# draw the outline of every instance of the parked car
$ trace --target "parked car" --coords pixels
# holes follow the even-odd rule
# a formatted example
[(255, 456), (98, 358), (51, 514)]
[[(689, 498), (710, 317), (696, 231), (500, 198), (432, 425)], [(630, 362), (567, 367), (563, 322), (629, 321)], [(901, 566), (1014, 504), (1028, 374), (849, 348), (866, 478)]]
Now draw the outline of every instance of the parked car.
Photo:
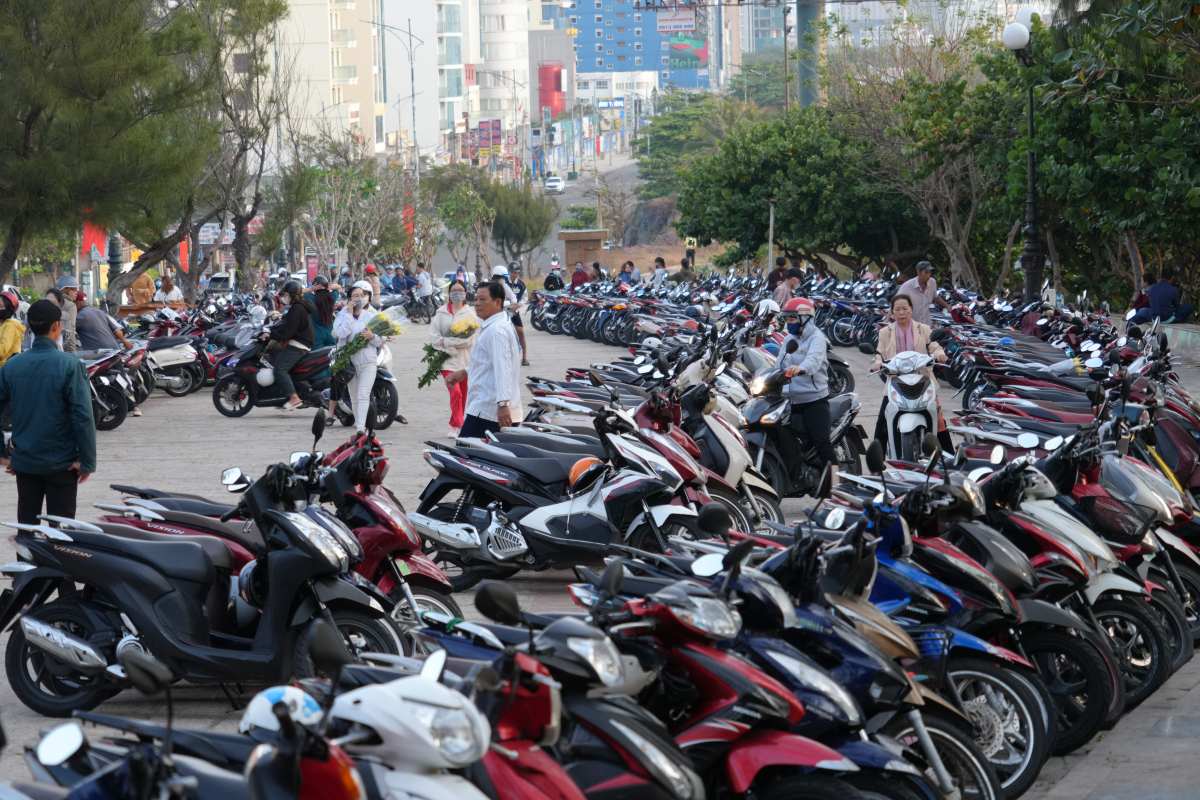
[(544, 190), (544, 194), (563, 194), (565, 191), (565, 181), (559, 176), (552, 176), (545, 179)]

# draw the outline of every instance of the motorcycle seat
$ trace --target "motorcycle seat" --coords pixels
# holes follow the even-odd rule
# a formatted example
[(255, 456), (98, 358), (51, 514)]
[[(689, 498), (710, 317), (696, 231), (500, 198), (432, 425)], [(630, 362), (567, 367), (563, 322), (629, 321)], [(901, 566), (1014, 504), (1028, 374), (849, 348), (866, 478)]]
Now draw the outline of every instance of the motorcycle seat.
[(149, 507), (168, 521), (206, 532), (210, 532), (216, 536), (233, 540), (251, 552), (257, 554), (265, 550), (265, 543), (256, 525), (251, 525), (248, 530), (243, 531), (243, 523), (224, 523), (218, 519), (184, 511), (176, 511), (161, 507)]
[(166, 336), (153, 338), (148, 340), (148, 350), (154, 351), (193, 343), (193, 338), (189, 336)]
[(996, 414), (997, 417), (1013, 422), (1023, 430), (1041, 434), (1051, 437), (1059, 435), (1065, 437), (1078, 433), (1081, 425), (1073, 423), (1064, 423), (1026, 417)]
[(26, 797), (32, 800), (66, 800), (71, 794), (70, 788), (47, 784), (18, 782), (11, 783), (12, 788), (18, 792), (20, 797)]
[(173, 535), (166, 535), (163, 541), (137, 539), (103, 533), (95, 534), (73, 531), (71, 536), (81, 544), (121, 553), (148, 564), (167, 576), (194, 583), (208, 585), (214, 582), (214, 566), (203, 548), (197, 542), (185, 541)]
[(559, 450), (555, 448), (544, 448), (536, 445), (513, 442), (498, 442), (491, 445), (507, 451), (516, 456), (531, 458), (546, 458), (557, 462), (565, 474), (568, 474), (575, 463), (590, 454)]
[[(561, 459), (550, 458), (548, 454), (533, 456), (518, 455), (496, 445), (490, 445), (482, 448), (457, 446), (452, 449), (458, 456), (497, 464), (520, 472), (543, 484), (561, 483), (566, 481), (570, 470), (579, 457), (574, 454), (554, 454), (565, 457)], [(565, 463), (568, 456), (571, 463)]]
[(580, 457), (589, 455), (604, 459), (608, 459), (598, 439), (576, 434), (555, 434), (509, 427), (494, 434), (496, 441), (502, 444), (524, 444), (561, 453), (576, 454)]
[(186, 512), (212, 518), (218, 518), (233, 509), (233, 505), (216, 503), (206, 500), (184, 497), (163, 496), (154, 498), (154, 502), (168, 510)]
[(831, 421), (835, 423), (846, 415), (853, 407), (856, 403), (856, 396), (852, 393), (844, 393), (829, 398), (830, 416)]
[(231, 572), (234, 566), (227, 545), (216, 537), (168, 534), (149, 531), (132, 526), (106, 522), (96, 522), (95, 524), (109, 535), (136, 540), (152, 542), (190, 542), (199, 545), (216, 569)]
[[(211, 765), (232, 770), (241, 770), (259, 741), (246, 736), (175, 728), (172, 732), (174, 751), (178, 754), (202, 758)], [(154, 740), (161, 741), (165, 738), (167, 730), (164, 726), (97, 712), (77, 712), (77, 717), (83, 720), (131, 734), (141, 740)]]

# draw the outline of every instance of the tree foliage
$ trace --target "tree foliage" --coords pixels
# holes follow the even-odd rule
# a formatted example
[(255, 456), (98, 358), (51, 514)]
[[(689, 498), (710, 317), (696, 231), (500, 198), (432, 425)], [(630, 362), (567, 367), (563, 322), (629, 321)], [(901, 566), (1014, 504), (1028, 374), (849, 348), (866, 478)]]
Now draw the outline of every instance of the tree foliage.
[(528, 274), (533, 256), (541, 247), (551, 232), (558, 213), (558, 205), (552, 198), (533, 192), (529, 183), (522, 182), (517, 184), (504, 184), (494, 183), (490, 186), (487, 200), (495, 212), (492, 237), (497, 247), (506, 260), (524, 262)]

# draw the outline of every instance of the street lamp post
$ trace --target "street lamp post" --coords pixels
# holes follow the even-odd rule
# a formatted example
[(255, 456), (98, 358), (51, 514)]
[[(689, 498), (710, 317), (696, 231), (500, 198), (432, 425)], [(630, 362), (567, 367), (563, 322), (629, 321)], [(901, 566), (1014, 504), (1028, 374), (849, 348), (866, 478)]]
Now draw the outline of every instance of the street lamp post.
[[(1027, 90), (1027, 129), (1029, 142), (1027, 157), (1027, 189), (1025, 206), (1024, 245), (1020, 259), (1025, 281), (1024, 291), (1026, 304), (1040, 298), (1043, 279), (1044, 260), (1041, 251), (1038, 227), (1036, 171), (1034, 97), (1033, 81), (1029, 80)], [(1014, 53), (1023, 66), (1029, 67), (1033, 62), (1030, 49), (1032, 16), (1035, 12), (1026, 6), (1017, 12), (1015, 21), (1005, 27), (1002, 34), (1003, 45)]]

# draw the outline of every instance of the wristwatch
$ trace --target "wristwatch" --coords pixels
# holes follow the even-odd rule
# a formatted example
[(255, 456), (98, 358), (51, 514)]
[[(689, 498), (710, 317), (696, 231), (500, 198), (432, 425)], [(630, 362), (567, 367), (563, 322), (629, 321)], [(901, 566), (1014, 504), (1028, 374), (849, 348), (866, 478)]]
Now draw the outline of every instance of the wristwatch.
[(497, 403), (498, 408), (506, 409), (510, 406), (509, 401), (505, 400)]

